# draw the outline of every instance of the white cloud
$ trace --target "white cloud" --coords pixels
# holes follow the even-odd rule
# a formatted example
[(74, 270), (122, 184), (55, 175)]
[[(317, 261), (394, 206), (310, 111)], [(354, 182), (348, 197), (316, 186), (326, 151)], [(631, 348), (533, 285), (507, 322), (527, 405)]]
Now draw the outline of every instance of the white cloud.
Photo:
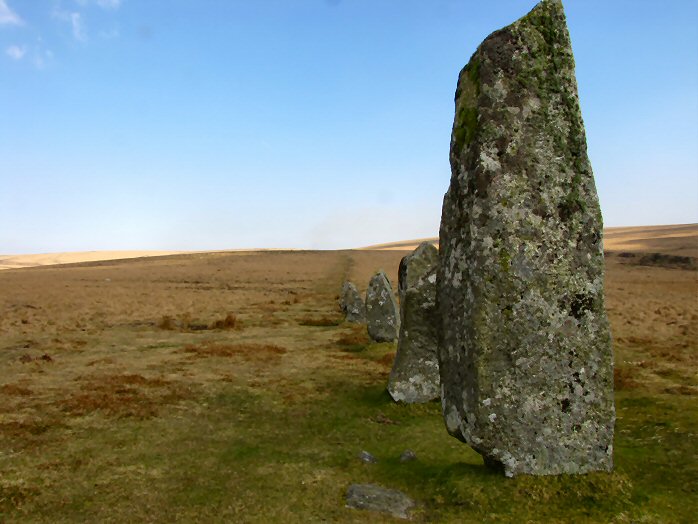
[(74, 12), (69, 14), (69, 19), (71, 23), (73, 35), (76, 40), (83, 42), (87, 41), (87, 36), (83, 20), (81, 14), (76, 12)]
[(53, 59), (54, 55), (51, 50), (47, 50), (37, 49), (34, 55), (33, 60), (33, 64), (37, 69), (42, 70), (46, 68), (50, 63)]
[(101, 7), (105, 9), (117, 9), (119, 8), (121, 4), (121, 0), (97, 0), (97, 4)]
[(25, 55), (27, 50), (25, 46), (10, 45), (6, 50), (7, 55), (14, 60), (21, 60)]
[(108, 9), (115, 10), (119, 8), (121, 4), (122, 0), (75, 0), (75, 3), (82, 7), (87, 7), (90, 3), (95, 4), (104, 9)]
[(104, 39), (108, 40), (112, 39), (119, 38), (120, 34), (120, 32), (118, 28), (114, 28), (110, 30), (103, 30), (99, 32), (99, 36)]
[(10, 9), (5, 0), (0, 0), (0, 25), (23, 25), (22, 19), (14, 12)]
[(56, 9), (53, 12), (52, 16), (56, 19), (70, 24), (71, 26), (73, 37), (80, 42), (84, 42), (88, 41), (86, 27), (82, 15), (78, 12), (69, 12)]

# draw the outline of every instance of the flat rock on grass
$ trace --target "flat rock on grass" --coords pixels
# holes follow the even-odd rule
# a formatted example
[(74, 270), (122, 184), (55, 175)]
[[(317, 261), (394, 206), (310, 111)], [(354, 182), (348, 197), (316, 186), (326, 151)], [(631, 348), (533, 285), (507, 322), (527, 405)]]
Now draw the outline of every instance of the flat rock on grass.
[(409, 497), (400, 491), (384, 488), (380, 486), (372, 484), (353, 484), (347, 489), (346, 500), (346, 507), (354, 509), (368, 510), (383, 513), (402, 519), (410, 519), (410, 510), (416, 506), (415, 502)]

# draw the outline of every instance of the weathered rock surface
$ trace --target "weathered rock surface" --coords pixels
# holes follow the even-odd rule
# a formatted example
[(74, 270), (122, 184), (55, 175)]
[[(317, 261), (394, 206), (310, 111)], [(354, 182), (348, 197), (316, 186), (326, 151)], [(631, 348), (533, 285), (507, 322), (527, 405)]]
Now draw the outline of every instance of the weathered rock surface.
[(444, 198), (440, 235), (438, 300), (442, 323), (439, 351), (444, 419), (449, 433), (471, 445), (491, 465), (502, 466), (506, 475), (579, 473), (611, 469), (614, 419), (612, 355), (609, 327), (604, 307), (603, 278), (602, 222), (578, 99), (573, 56), (563, 8), (560, 0), (543, 0), (524, 18), (492, 34), (483, 42), (459, 75), (450, 157), (452, 172), (450, 187)]
[(363, 450), (358, 455), (359, 460), (365, 463), (370, 464), (374, 464), (378, 462), (378, 461), (374, 455), (367, 451)]
[(410, 403), (427, 402), (440, 397), (439, 374), (437, 353), (439, 320), (435, 302), (436, 298), (436, 273), (438, 261), (438, 251), (432, 244), (424, 242), (411, 254), (403, 258), (399, 266), (400, 328), (397, 352), (389, 378), (388, 391), (394, 400)]
[(340, 298), (340, 307), (345, 315), (348, 322), (357, 323), (364, 323), (366, 319), (365, 316), (365, 305), (356, 287), (352, 282), (346, 281), (343, 285), (342, 292)]
[(415, 507), (415, 503), (410, 497), (399, 491), (385, 488), (371, 484), (353, 484), (348, 487), (346, 498), (346, 505), (348, 508), (374, 511), (389, 514), (396, 518), (406, 519), (410, 519), (410, 510)]
[(403, 463), (411, 462), (417, 459), (415, 452), (409, 449), (407, 449), (400, 455), (399, 460), (402, 464)]
[(377, 342), (388, 342), (393, 341), (397, 338), (399, 326), (399, 320), (397, 304), (392, 289), (391, 285), (385, 273), (381, 270), (371, 278), (367, 291), (365, 304), (366, 310), (367, 329), (370, 337)]

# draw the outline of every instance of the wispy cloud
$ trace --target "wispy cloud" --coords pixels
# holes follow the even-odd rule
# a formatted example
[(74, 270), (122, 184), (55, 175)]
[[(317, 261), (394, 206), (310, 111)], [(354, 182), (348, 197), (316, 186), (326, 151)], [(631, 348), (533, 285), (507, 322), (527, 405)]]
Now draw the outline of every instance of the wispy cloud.
[(120, 31), (118, 27), (116, 27), (109, 30), (103, 30), (99, 32), (99, 36), (104, 39), (109, 40), (117, 38), (119, 38), (120, 34)]
[(50, 63), (53, 59), (54, 55), (51, 50), (45, 50), (38, 48), (34, 54), (32, 61), (35, 67), (40, 70), (45, 69)]
[(78, 41), (82, 42), (86, 42), (88, 39), (86, 27), (82, 14), (78, 12), (69, 12), (58, 9), (54, 9), (52, 16), (56, 19), (66, 23), (69, 23), (71, 27), (73, 37)]
[(117, 9), (119, 8), (121, 4), (121, 0), (97, 0), (97, 4), (101, 7), (105, 9)]
[(10, 9), (5, 0), (0, 0), (0, 25), (23, 25), (23, 21), (15, 12)]
[(69, 18), (71, 23), (73, 35), (76, 40), (83, 42), (87, 41), (87, 34), (81, 13), (74, 12), (69, 14)]
[(83, 7), (86, 7), (91, 4), (95, 4), (100, 7), (104, 9), (116, 10), (121, 6), (122, 0), (75, 0), (75, 3)]
[(11, 59), (19, 61), (24, 57), (27, 51), (26, 46), (10, 45), (12, 46), (7, 47), (5, 51), (6, 53)]

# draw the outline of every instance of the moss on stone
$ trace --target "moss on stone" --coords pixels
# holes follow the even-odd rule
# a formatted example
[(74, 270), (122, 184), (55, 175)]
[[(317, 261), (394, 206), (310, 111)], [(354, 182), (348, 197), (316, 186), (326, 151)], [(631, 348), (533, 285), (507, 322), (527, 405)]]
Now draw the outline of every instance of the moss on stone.
[[(603, 269), (598, 240), (601, 224), (574, 75), (574, 60), (560, 0), (544, 0), (527, 16), (486, 38), (459, 76), (451, 153), (452, 175), (442, 214), (438, 302), (442, 318), (441, 360), (444, 412), (465, 439), (491, 463), (502, 463), (507, 475), (578, 473), (612, 468), (613, 400), (608, 381), (611, 359), (608, 325), (603, 306)], [(593, 369), (581, 387), (573, 377)], [(592, 392), (591, 401), (583, 400), (579, 389)]]
[(477, 99), (480, 93), (479, 76), (480, 61), (474, 56), (470, 62), (460, 74), (459, 81), (455, 96), (456, 108), (456, 116), (454, 120), (453, 132), (454, 142), (454, 151), (460, 152), (464, 146), (470, 144), (475, 137), (478, 126), (478, 120)]

